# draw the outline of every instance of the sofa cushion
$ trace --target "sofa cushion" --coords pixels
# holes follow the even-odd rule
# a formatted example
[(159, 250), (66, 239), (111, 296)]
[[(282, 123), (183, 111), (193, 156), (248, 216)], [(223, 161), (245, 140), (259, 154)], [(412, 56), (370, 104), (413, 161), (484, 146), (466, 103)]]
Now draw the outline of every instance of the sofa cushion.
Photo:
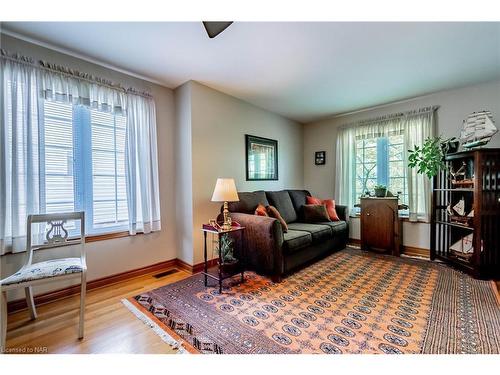
[(347, 223), (344, 221), (329, 221), (331, 222), (327, 222), (317, 223), (323, 225), (329, 225), (333, 232), (334, 237), (337, 233), (344, 231), (347, 227)]
[(237, 212), (249, 214), (254, 214), (255, 211), (258, 205), (261, 204), (265, 206), (269, 205), (265, 192), (261, 190), (262, 191), (248, 192), (237, 192), (240, 200), (237, 202), (228, 202), (228, 210), (231, 212)]
[(288, 232), (284, 233), (284, 237), (283, 248), (284, 252), (288, 253), (292, 253), (312, 244), (312, 234), (306, 231), (288, 230)]
[(296, 221), (298, 217), (293, 205), (288, 191), (284, 190), (285, 191), (281, 191), (265, 192), (270, 205), (274, 206), (279, 212), (285, 221), (288, 223)]
[(306, 204), (306, 197), (311, 195), (310, 194), (307, 190), (287, 190), (290, 196), (293, 205), (295, 210), (299, 216), (300, 218), (300, 214), (302, 207), (302, 206)]
[(328, 225), (320, 224), (298, 223), (297, 222), (288, 224), (289, 230), (298, 231), (303, 231), (311, 233), (313, 243), (322, 242), (331, 238), (332, 236), (332, 228)]

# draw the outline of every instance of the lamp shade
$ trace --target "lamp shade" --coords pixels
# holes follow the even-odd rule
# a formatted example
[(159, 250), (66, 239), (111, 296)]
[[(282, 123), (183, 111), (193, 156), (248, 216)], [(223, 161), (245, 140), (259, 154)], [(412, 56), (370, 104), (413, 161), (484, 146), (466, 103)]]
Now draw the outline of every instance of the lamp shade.
[(216, 184), (212, 197), (211, 201), (216, 202), (232, 202), (239, 201), (239, 199), (236, 188), (235, 184), (234, 179), (218, 178)]

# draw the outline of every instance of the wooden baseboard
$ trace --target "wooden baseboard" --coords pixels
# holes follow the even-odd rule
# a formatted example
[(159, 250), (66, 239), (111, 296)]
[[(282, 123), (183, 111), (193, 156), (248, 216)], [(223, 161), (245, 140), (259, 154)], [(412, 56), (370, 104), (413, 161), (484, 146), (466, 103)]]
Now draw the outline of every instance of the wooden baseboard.
[[(87, 282), (87, 290), (91, 290), (102, 287), (118, 283), (126, 280), (145, 275), (162, 271), (166, 271), (175, 268), (193, 274), (201, 272), (205, 263), (199, 263), (195, 265), (191, 265), (179, 259), (173, 259), (144, 267), (108, 276)], [(75, 295), (80, 293), (80, 285), (76, 285), (40, 294), (34, 297), (35, 303), (37, 305), (45, 304), (60, 299)], [(27, 307), (26, 299), (22, 298), (8, 302), (8, 311), (9, 313), (26, 309)], [(209, 267), (216, 265), (218, 258), (209, 261)]]
[(415, 256), (430, 259), (430, 249), (421, 248), (408, 246), (404, 246), (403, 249), (403, 254), (410, 256)]
[[(430, 258), (430, 250), (428, 249), (421, 248), (409, 246), (403, 246), (402, 253), (402, 254), (410, 256), (416, 256), (426, 258)], [(350, 245), (359, 246), (362, 244), (361, 243), (360, 239), (349, 238), (348, 243)]]
[[(180, 259), (177, 259), (177, 267), (182, 270), (183, 270), (192, 274), (195, 274), (203, 271), (204, 267), (204, 263), (203, 262), (193, 265), (191, 265), (187, 263)], [(215, 258), (208, 261), (208, 267), (216, 266), (218, 259), (219, 258)]]

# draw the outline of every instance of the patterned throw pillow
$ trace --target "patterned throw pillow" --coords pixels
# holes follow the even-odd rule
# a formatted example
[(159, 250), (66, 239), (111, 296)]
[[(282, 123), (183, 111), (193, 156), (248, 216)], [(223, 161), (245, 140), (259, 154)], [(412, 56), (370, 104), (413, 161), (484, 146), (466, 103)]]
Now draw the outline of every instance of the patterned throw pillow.
[(307, 204), (303, 206), (303, 210), (304, 220), (308, 223), (325, 222), (329, 222), (330, 220), (325, 204), (313, 205), (315, 204)]
[(282, 226), (284, 234), (285, 233), (288, 231), (288, 227), (286, 222), (281, 215), (277, 209), (273, 206), (267, 206), (266, 211), (267, 209), (268, 216), (278, 219)]
[(255, 215), (268, 217), (269, 216), (264, 205), (260, 204), (259, 204), (256, 209), (255, 211)]
[(330, 221), (340, 221), (340, 219), (337, 214), (335, 208), (335, 200), (331, 199), (320, 200), (319, 198), (307, 196), (306, 199), (307, 204), (318, 205), (325, 205)]

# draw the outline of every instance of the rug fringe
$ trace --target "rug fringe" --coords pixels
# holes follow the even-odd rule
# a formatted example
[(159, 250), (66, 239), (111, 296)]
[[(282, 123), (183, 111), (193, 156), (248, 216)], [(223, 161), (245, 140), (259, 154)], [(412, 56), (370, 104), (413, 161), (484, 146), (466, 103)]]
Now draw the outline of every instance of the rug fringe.
[(166, 332), (156, 323), (149, 318), (138, 309), (131, 302), (126, 299), (122, 299), (121, 301), (125, 307), (146, 325), (152, 329), (163, 341), (169, 345), (174, 349), (177, 349), (177, 354), (190, 354), (182, 345), (182, 344), (173, 338)]

